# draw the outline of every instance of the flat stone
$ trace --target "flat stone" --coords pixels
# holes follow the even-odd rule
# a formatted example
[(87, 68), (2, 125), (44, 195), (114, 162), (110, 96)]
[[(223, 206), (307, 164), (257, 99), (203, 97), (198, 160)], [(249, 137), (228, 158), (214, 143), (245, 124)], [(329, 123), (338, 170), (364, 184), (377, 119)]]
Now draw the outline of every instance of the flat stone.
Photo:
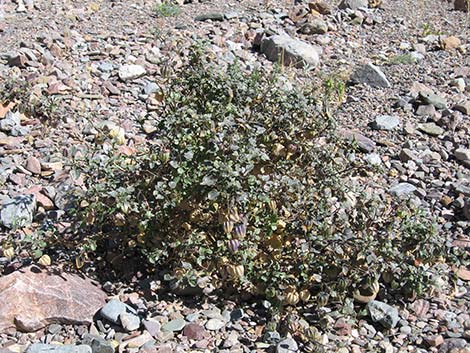
[(470, 101), (465, 101), (465, 102), (457, 104), (454, 106), (454, 110), (458, 111), (468, 116), (469, 114), (470, 116)]
[(468, 1), (466, 0), (455, 0), (454, 3), (454, 9), (457, 10), (467, 12), (469, 12), (469, 8)]
[(367, 307), (372, 320), (379, 323), (386, 328), (394, 328), (397, 324), (399, 320), (398, 310), (395, 308), (385, 303), (379, 301), (373, 300), (368, 303)]
[(434, 93), (429, 92), (419, 91), (419, 96), (424, 103), (433, 105), (436, 109), (445, 109), (447, 108), (447, 104), (446, 100), (442, 97)]
[(124, 81), (132, 80), (140, 77), (146, 74), (146, 70), (143, 66), (139, 65), (130, 64), (128, 65), (124, 65), (119, 68), (119, 70), (118, 74), (120, 79)]
[(187, 322), (182, 318), (178, 318), (170, 321), (162, 325), (161, 330), (164, 332), (175, 332), (180, 331), (186, 326)]
[(386, 130), (390, 131), (394, 129), (400, 125), (400, 120), (398, 117), (387, 115), (380, 115), (376, 117), (374, 122), (373, 123), (373, 128), (380, 130)]
[(469, 161), (470, 159), (470, 149), (459, 148), (454, 151), (454, 155), (457, 160), (464, 161)]
[(92, 353), (91, 347), (86, 345), (59, 345), (51, 344), (35, 343), (28, 347), (25, 353)]
[(36, 157), (32, 156), (27, 159), (25, 168), (32, 173), (37, 175), (41, 174), (41, 164), (39, 160)]
[(106, 294), (88, 280), (76, 275), (67, 273), (53, 274), (41, 270), (37, 267), (31, 266), (2, 277), (0, 277), (0, 294), (2, 301), (0, 308), (0, 332), (12, 328), (28, 332), (36, 331), (53, 323), (83, 325), (90, 325), (93, 321), (93, 316), (105, 302)]
[(343, 0), (338, 6), (339, 9), (349, 9), (356, 10), (360, 8), (367, 8), (368, 6), (368, 0)]
[(132, 331), (137, 330), (140, 326), (140, 322), (141, 324), (140, 318), (136, 315), (129, 313), (125, 312), (127, 313), (121, 313), (119, 316), (120, 321), (121, 325), (124, 329), (128, 331)]
[(185, 336), (193, 340), (201, 340), (205, 338), (207, 333), (207, 332), (203, 326), (193, 323), (189, 323), (184, 327), (183, 332), (183, 336)]
[(223, 13), (205, 13), (207, 14), (202, 14), (195, 17), (195, 20), (198, 21), (205, 21), (209, 20), (216, 21), (224, 21), (225, 17)]
[(407, 148), (403, 148), (405, 149), (402, 149), (399, 155), (400, 160), (405, 163), (411, 160), (413, 161), (417, 161), (419, 159), (418, 156), (415, 151), (412, 150)]
[(300, 40), (292, 38), (286, 35), (274, 35), (263, 40), (261, 44), (261, 52), (265, 54), (270, 61), (276, 62), (286, 66), (304, 67), (306, 64), (312, 67), (316, 67), (320, 62), (320, 49)]
[(444, 343), (444, 339), (442, 335), (432, 335), (434, 336), (429, 336), (424, 338), (425, 342), (431, 347), (437, 347)]
[(369, 63), (361, 67), (360, 67), (352, 74), (351, 79), (353, 82), (358, 83), (366, 84), (372, 87), (377, 88), (387, 88), (391, 86), (390, 82), (388, 80), (385, 75), (380, 68), (376, 66), (371, 63)]
[(286, 338), (277, 344), (276, 348), (276, 352), (279, 353), (284, 353), (297, 352), (298, 350), (298, 345), (296, 341), (292, 338)]
[(451, 353), (458, 352), (458, 349), (461, 349), (467, 347), (467, 342), (465, 339), (459, 338), (449, 338), (444, 340), (444, 343), (441, 344), (439, 349), (439, 353)]
[(269, 332), (265, 332), (263, 336), (263, 341), (268, 344), (272, 345), (277, 344), (281, 341), (281, 337), (280, 334), (276, 331), (267, 331)]
[(429, 122), (431, 123), (423, 123), (418, 125), (418, 129), (423, 132), (429, 135), (434, 136), (438, 136), (443, 134), (444, 133), (444, 129), (440, 127), (433, 122)]
[(143, 322), (142, 322), (145, 329), (154, 337), (158, 336), (157, 335), (161, 330), (161, 325), (158, 321), (150, 319), (148, 320), (143, 320)]
[(299, 28), (299, 32), (303, 34), (311, 35), (316, 34), (324, 34), (328, 32), (328, 25), (325, 21), (318, 17), (314, 17), (314, 18), (304, 24)]
[(436, 113), (436, 109), (433, 105), (429, 104), (422, 104), (417, 107), (415, 114), (418, 116), (434, 116)]
[(394, 196), (399, 197), (410, 194), (414, 193), (417, 189), (414, 185), (404, 182), (403, 183), (399, 183), (393, 186), (389, 189), (389, 193), (393, 195)]
[(31, 225), (33, 220), (34, 213), (36, 209), (36, 197), (33, 195), (18, 195), (12, 199), (8, 199), (3, 202), (0, 213), (0, 222), (6, 227), (12, 229), (16, 229), (26, 227)]
[(121, 314), (127, 313), (131, 313), (135, 314), (135, 310), (130, 306), (115, 299), (112, 299), (102, 307), (100, 311), (100, 315), (107, 320), (116, 324), (120, 324), (119, 318)]
[(140, 335), (138, 336), (125, 341), (125, 346), (128, 348), (139, 348), (141, 347), (148, 342), (153, 340), (153, 337), (146, 331), (145, 331)]
[(93, 353), (114, 353), (115, 349), (112, 343), (106, 340), (100, 336), (91, 334), (85, 334), (82, 339), (81, 343), (87, 345), (91, 347)]
[(373, 151), (376, 147), (376, 143), (372, 140), (356, 131), (348, 130), (343, 129), (339, 131), (339, 135), (343, 136), (346, 139), (353, 142), (357, 143), (358, 148), (363, 152), (369, 153)]
[(216, 331), (222, 328), (226, 325), (226, 322), (220, 319), (214, 318), (209, 320), (208, 320), (205, 325), (205, 328), (208, 330), (212, 331)]
[(235, 309), (230, 313), (230, 320), (235, 322), (236, 321), (240, 320), (244, 317), (245, 313), (244, 313), (243, 309), (239, 308)]

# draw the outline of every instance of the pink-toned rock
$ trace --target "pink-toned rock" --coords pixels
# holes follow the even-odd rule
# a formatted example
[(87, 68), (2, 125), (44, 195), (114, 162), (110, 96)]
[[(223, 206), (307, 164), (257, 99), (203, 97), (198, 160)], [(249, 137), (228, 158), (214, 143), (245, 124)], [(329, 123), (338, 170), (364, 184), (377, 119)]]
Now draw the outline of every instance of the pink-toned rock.
[(206, 330), (200, 325), (192, 323), (190, 323), (185, 326), (183, 330), (183, 336), (185, 336), (193, 340), (201, 340), (205, 338), (206, 334)]
[(52, 323), (75, 324), (92, 324), (94, 314), (105, 304), (106, 294), (88, 280), (75, 275), (66, 273), (52, 274), (35, 266), (31, 266), (0, 278), (0, 295), (2, 303), (0, 307), (0, 332), (13, 328), (23, 331), (30, 332), (36, 331)]
[(54, 202), (48, 197), (42, 193), (43, 187), (40, 185), (36, 185), (29, 188), (24, 192), (27, 194), (33, 194), (36, 198), (38, 205), (42, 207), (46, 210), (51, 210), (55, 208)]
[(35, 174), (40, 174), (41, 172), (41, 164), (39, 160), (36, 157), (32, 156), (30, 157), (29, 157), (26, 163), (26, 169), (32, 173)]

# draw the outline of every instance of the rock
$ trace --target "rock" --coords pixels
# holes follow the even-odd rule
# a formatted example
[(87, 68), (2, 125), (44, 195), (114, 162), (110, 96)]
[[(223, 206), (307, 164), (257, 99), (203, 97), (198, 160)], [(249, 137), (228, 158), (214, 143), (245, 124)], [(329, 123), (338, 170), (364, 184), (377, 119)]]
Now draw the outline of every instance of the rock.
[(292, 338), (286, 338), (277, 344), (276, 351), (278, 353), (284, 353), (297, 352), (298, 350), (298, 346), (296, 341)]
[(230, 313), (230, 320), (234, 322), (235, 322), (242, 319), (245, 315), (243, 309), (239, 308), (235, 309)]
[(460, 148), (454, 151), (454, 155), (457, 160), (464, 161), (470, 161), (470, 149), (466, 149)]
[(8, 111), (3, 119), (0, 119), (0, 131), (2, 131), (8, 133), (12, 131), (13, 129), (18, 128), (21, 124), (21, 117), (20, 113), (16, 112), (14, 113), (10, 111)]
[(461, 43), (460, 39), (454, 36), (448, 36), (450, 37), (439, 38), (440, 44), (443, 50), (449, 50), (457, 48), (461, 45)]
[(372, 320), (379, 323), (386, 328), (394, 328), (397, 324), (399, 320), (398, 310), (395, 308), (385, 303), (379, 301), (373, 300), (368, 303), (367, 307)]
[(2, 207), (0, 213), (0, 222), (6, 227), (12, 229), (16, 229), (26, 227), (31, 225), (36, 207), (36, 199), (34, 195), (18, 195), (12, 199), (8, 199), (2, 203)]
[(195, 17), (195, 20), (198, 21), (205, 21), (209, 20), (216, 21), (224, 21), (225, 17), (224, 14), (220, 13), (209, 13), (205, 14), (202, 14)]
[(443, 129), (437, 125), (433, 122), (429, 122), (431, 123), (423, 123), (418, 125), (418, 129), (423, 132), (429, 135), (434, 136), (438, 136), (443, 134), (444, 133), (444, 129)]
[(129, 313), (121, 313), (119, 316), (120, 321), (123, 328), (128, 331), (132, 331), (137, 330), (140, 326), (140, 318), (136, 315)]
[(100, 315), (107, 320), (116, 324), (120, 324), (119, 318), (121, 314), (130, 313), (134, 314), (136, 313), (134, 309), (128, 305), (119, 301), (120, 300), (112, 299), (102, 307), (100, 311)]
[(139, 348), (141, 347), (148, 342), (153, 340), (152, 336), (146, 331), (144, 331), (141, 335), (137, 336), (125, 341), (125, 346), (128, 348)]
[(444, 340), (444, 343), (441, 344), (439, 349), (439, 353), (453, 353), (459, 349), (462, 348), (467, 347), (467, 342), (465, 339), (459, 338), (449, 338)]
[(397, 117), (386, 115), (380, 115), (376, 117), (374, 122), (373, 123), (373, 128), (380, 130), (386, 130), (390, 131), (394, 129), (400, 125), (400, 119)]
[(433, 347), (437, 347), (444, 343), (444, 339), (442, 335), (435, 335), (424, 338), (424, 339), (428, 346)]
[(220, 329), (226, 325), (226, 321), (225, 323), (223, 320), (215, 318), (208, 320), (205, 326), (206, 329), (212, 331), (216, 331)]
[(339, 9), (349, 9), (356, 10), (360, 8), (367, 8), (368, 6), (368, 0), (343, 0), (338, 6)]
[(263, 336), (263, 341), (271, 345), (277, 344), (281, 341), (281, 337), (279, 333), (276, 331), (267, 331)]
[(180, 331), (186, 326), (187, 322), (182, 318), (178, 318), (170, 321), (161, 326), (161, 330), (164, 332), (175, 332)]
[(207, 334), (207, 333), (203, 326), (193, 323), (189, 323), (184, 327), (183, 332), (183, 336), (185, 336), (193, 340), (201, 340), (205, 338)]
[(35, 343), (28, 347), (25, 353), (92, 353), (91, 347), (86, 345), (59, 345), (51, 344)]
[(414, 151), (407, 148), (403, 148), (399, 155), (400, 160), (405, 163), (411, 160), (413, 161), (417, 161), (418, 160), (418, 156), (417, 155)]
[(419, 105), (416, 110), (415, 114), (419, 116), (428, 116), (432, 117), (436, 114), (436, 110), (434, 106), (430, 104), (425, 104), (427, 105)]
[(135, 79), (140, 77), (146, 74), (146, 70), (143, 66), (139, 65), (130, 64), (128, 65), (124, 65), (119, 68), (119, 73), (118, 71), (119, 78), (123, 81), (127, 81)]
[(368, 163), (374, 166), (378, 166), (382, 164), (382, 161), (380, 155), (376, 153), (372, 153), (365, 155), (364, 158)]
[(161, 324), (157, 321), (150, 319), (148, 320), (143, 320), (143, 322), (142, 322), (145, 329), (154, 337), (158, 336), (157, 335), (161, 330)]
[(470, 101), (465, 101), (465, 102), (458, 104), (457, 103), (454, 107), (454, 110), (458, 111), (465, 115), (470, 116)]
[(399, 197), (410, 194), (414, 193), (417, 189), (414, 185), (404, 182), (395, 185), (389, 189), (389, 193), (397, 197)]
[(371, 152), (375, 149), (376, 143), (367, 137), (355, 131), (342, 129), (343, 130), (339, 130), (339, 134), (348, 140), (357, 143), (357, 145), (362, 152), (370, 153)]
[(309, 9), (317, 12), (324, 15), (328, 15), (332, 13), (332, 9), (331, 4), (326, 1), (318, 0), (314, 1), (312, 1), (308, 3)]
[(239, 342), (239, 334), (235, 331), (231, 331), (228, 336), (224, 341), (222, 347), (225, 348), (230, 348), (238, 344)]
[(436, 94), (430, 92), (426, 92), (420, 91), (419, 93), (419, 97), (424, 103), (433, 105), (436, 109), (445, 109), (447, 108), (447, 104), (446, 100), (442, 97)]
[(318, 34), (324, 34), (328, 32), (328, 25), (325, 21), (318, 17), (315, 17), (309, 21), (305, 23), (300, 27), (299, 32), (309, 35)]
[(154, 82), (148, 82), (143, 88), (144, 93), (147, 95), (149, 95), (158, 91), (159, 91), (159, 86)]
[(41, 164), (39, 160), (36, 157), (32, 156), (28, 158), (26, 162), (26, 169), (32, 173), (37, 175), (41, 174)]
[(467, 12), (469, 12), (470, 7), (468, 1), (466, 0), (455, 0), (454, 3), (454, 9), (457, 10)]
[(101, 336), (90, 334), (85, 334), (82, 338), (82, 339), (81, 343), (87, 345), (91, 347), (93, 353), (114, 353), (115, 349), (112, 343), (107, 341), (103, 338)]
[(391, 86), (390, 82), (388, 80), (384, 74), (380, 69), (380, 68), (376, 66), (371, 63), (369, 63), (359, 68), (352, 74), (351, 79), (352, 82), (366, 84), (372, 87), (377, 88), (387, 88)]
[(87, 325), (93, 323), (93, 316), (105, 302), (106, 294), (89, 281), (73, 274), (64, 273), (58, 274), (52, 274), (42, 271), (38, 267), (32, 266), (0, 278), (0, 294), (2, 298), (2, 304), (0, 308), (0, 332), (10, 328), (16, 328), (28, 332), (35, 331), (53, 323)]
[(315, 67), (320, 63), (320, 49), (300, 40), (294, 39), (286, 35), (275, 35), (262, 40), (261, 46), (261, 52), (264, 53), (269, 60), (274, 62), (278, 62), (284, 65), (289, 66), (304, 67), (306, 64), (310, 66)]

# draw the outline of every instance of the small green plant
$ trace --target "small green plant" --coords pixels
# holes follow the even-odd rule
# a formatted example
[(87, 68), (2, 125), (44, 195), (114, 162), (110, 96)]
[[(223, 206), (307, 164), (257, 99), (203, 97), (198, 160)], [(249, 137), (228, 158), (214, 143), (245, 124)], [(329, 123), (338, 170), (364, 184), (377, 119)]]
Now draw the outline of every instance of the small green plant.
[(322, 306), (333, 300), (340, 300), (357, 292), (361, 295), (376, 294), (380, 286), (396, 292), (406, 288), (418, 296), (430, 283), (426, 274), (442, 254), (443, 246), (428, 215), (421, 215), (411, 204), (384, 197), (354, 180), (363, 167), (347, 158), (353, 147), (335, 134), (335, 122), (328, 110), (328, 97), (345, 94), (341, 81), (327, 80), (321, 88), (286, 85), (279, 72), (245, 71), (236, 64), (224, 68), (217, 65), (197, 46), (186, 66), (173, 77), (164, 91), (157, 122), (158, 128), (146, 146), (132, 154), (121, 154), (111, 149), (105, 151), (100, 148), (75, 162), (77, 169), (84, 174), (86, 189), (77, 211), (80, 221), (81, 241), (93, 239), (97, 244), (112, 243), (115, 253), (141, 252), (152, 266), (165, 270), (165, 277), (175, 290), (182, 286), (223, 288), (262, 296), (282, 305), (295, 305), (301, 302), (315, 302)]
[(155, 12), (158, 17), (174, 17), (180, 14), (181, 10), (179, 6), (169, 1), (163, 1), (162, 3), (155, 6)]
[(429, 35), (441, 35), (442, 33), (442, 32), (436, 29), (435, 29), (433, 25), (429, 23), (423, 23), (421, 27), (422, 27), (421, 37), (425, 37)]
[(413, 54), (407, 53), (405, 54), (397, 55), (392, 57), (388, 60), (388, 64), (391, 65), (406, 65), (413, 64), (417, 62), (417, 58), (412, 55)]

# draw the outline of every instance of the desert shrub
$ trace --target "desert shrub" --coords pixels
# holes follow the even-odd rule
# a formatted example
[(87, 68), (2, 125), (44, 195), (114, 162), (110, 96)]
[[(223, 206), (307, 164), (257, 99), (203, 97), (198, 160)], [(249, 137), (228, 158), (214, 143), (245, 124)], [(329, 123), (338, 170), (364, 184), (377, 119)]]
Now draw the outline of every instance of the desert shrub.
[(163, 2), (155, 6), (154, 10), (156, 15), (159, 17), (174, 17), (180, 14), (181, 10), (179, 6), (176, 4), (169, 1), (163, 1)]
[[(441, 255), (441, 244), (431, 223), (406, 202), (397, 203), (363, 184), (361, 177), (362, 166), (350, 156), (353, 147), (335, 135), (335, 121), (327, 111), (320, 87), (287, 84), (279, 71), (269, 72), (260, 71), (246, 72), (236, 65), (221, 68), (196, 47), (189, 62), (160, 94), (162, 101), (157, 122), (158, 128), (146, 146), (133, 153), (119, 154), (116, 149), (99, 149), (77, 162), (77, 169), (85, 175), (86, 190), (79, 211), (82, 231), (89, 229), (87, 241), (111, 240), (122, 252), (139, 250), (156, 269), (163, 270), (174, 288), (189, 286), (228, 288), (260, 295), (289, 304), (315, 300), (321, 305), (351, 293), (376, 294), (379, 283), (391, 289), (409, 288), (413, 295), (420, 294), (429, 283), (428, 269)], [(331, 95), (332, 84), (328, 83), (324, 89)]]

